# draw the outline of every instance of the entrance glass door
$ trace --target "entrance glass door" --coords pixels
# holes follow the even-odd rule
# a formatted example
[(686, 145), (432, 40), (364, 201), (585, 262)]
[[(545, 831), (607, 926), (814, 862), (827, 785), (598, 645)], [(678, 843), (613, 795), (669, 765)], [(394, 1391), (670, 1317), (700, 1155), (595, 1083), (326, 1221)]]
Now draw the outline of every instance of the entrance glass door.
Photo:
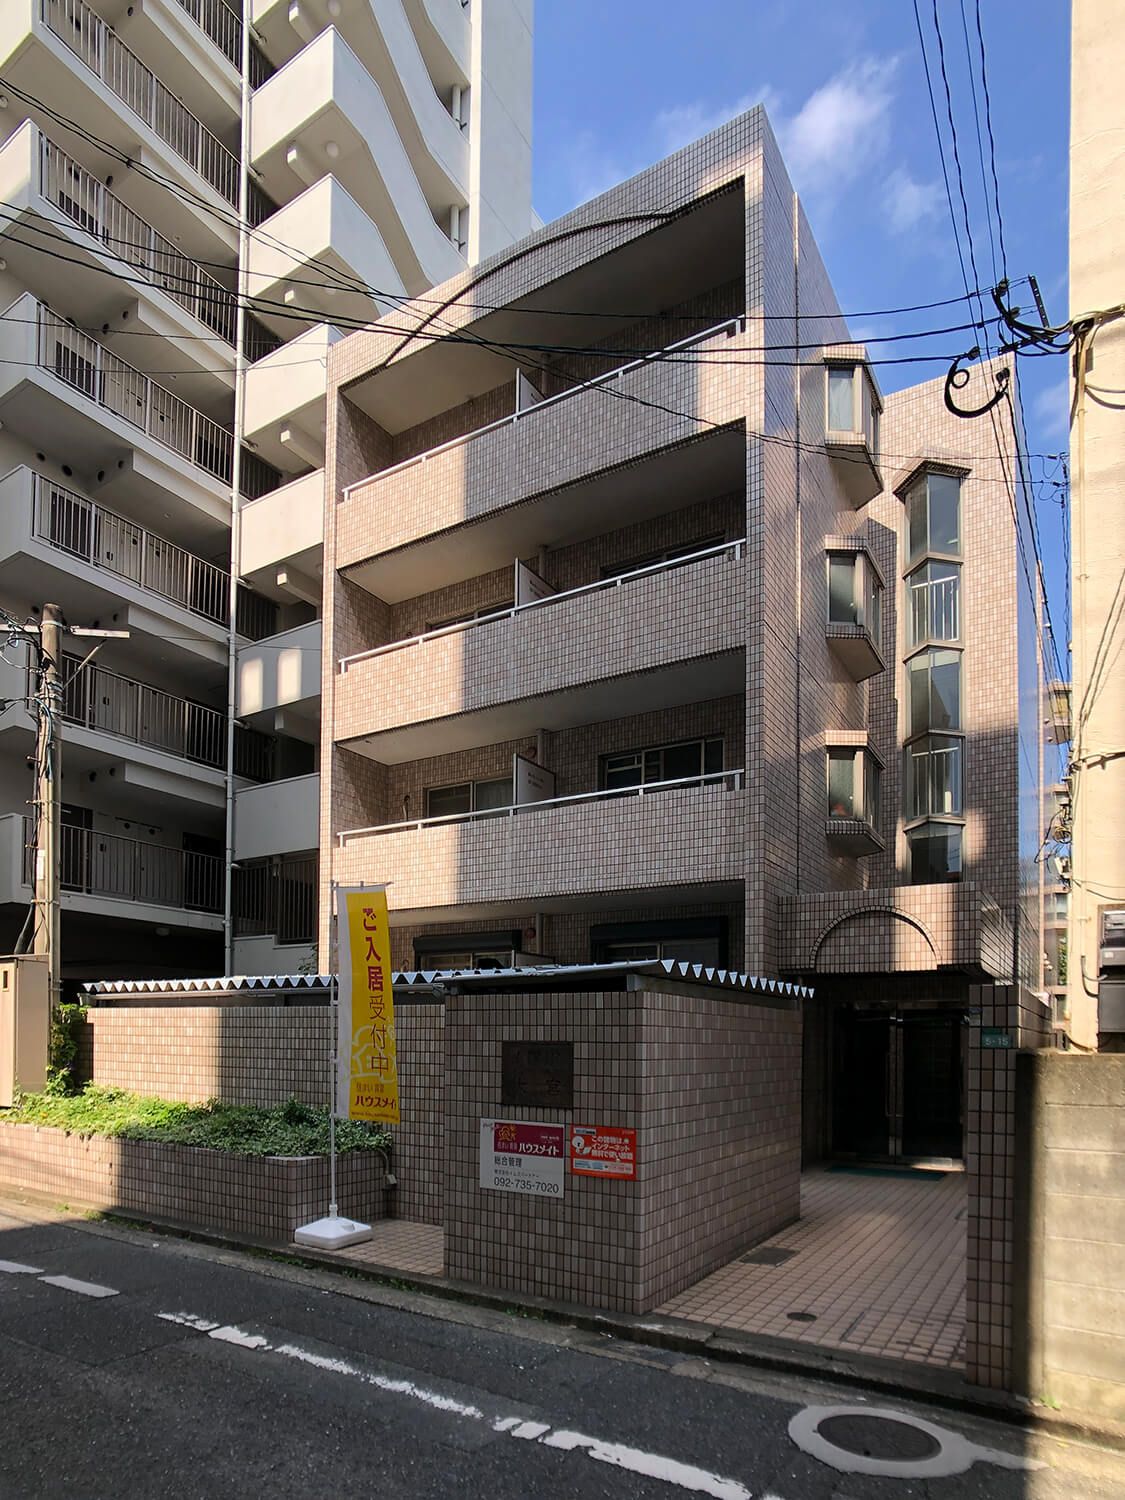
[(835, 1012), (832, 1081), (832, 1150), (840, 1156), (895, 1161), (960, 1158), (962, 1153), (961, 1012), (950, 1009), (867, 1010), (843, 1006)]

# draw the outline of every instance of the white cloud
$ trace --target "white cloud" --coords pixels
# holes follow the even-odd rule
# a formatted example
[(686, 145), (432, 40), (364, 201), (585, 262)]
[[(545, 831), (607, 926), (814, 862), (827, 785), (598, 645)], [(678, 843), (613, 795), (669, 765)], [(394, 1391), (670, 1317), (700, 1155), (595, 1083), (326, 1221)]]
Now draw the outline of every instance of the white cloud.
[(654, 134), (662, 154), (671, 154), (716, 129), (730, 120), (760, 104), (772, 115), (779, 107), (780, 100), (773, 90), (766, 86), (758, 90), (746, 93), (731, 105), (709, 109), (700, 102), (677, 106), (659, 112), (654, 121)]
[(894, 98), (893, 82), (899, 59), (869, 57), (846, 67), (811, 94), (795, 115), (774, 121), (781, 149), (795, 183), (801, 192), (834, 192), (866, 171), (885, 146), (885, 123)]
[(1031, 403), (1031, 415), (1041, 442), (1065, 444), (1069, 436), (1069, 416), (1070, 386), (1068, 377), (1063, 377), (1042, 388)]
[(580, 204), (608, 190), (633, 174), (638, 168), (626, 167), (601, 145), (592, 131), (584, 130), (573, 135), (568, 141), (563, 153), (564, 166), (568, 178), (572, 205)]
[(925, 182), (917, 180), (904, 167), (895, 167), (887, 177), (884, 194), (884, 205), (888, 227), (895, 233), (907, 233), (934, 217), (941, 211), (941, 186), (937, 181)]

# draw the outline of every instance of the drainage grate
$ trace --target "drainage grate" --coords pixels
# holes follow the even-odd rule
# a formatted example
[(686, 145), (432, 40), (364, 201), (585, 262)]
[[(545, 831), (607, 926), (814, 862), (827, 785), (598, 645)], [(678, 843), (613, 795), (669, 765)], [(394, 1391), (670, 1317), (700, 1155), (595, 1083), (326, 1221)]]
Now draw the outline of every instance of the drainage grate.
[(770, 1266), (777, 1266), (785, 1263), (797, 1254), (797, 1250), (766, 1246), (753, 1250), (740, 1258), (740, 1263)]
[(835, 1447), (848, 1453), (881, 1461), (902, 1461), (915, 1462), (931, 1458), (941, 1452), (941, 1444), (928, 1432), (912, 1424), (885, 1416), (850, 1414), (842, 1414), (827, 1417), (818, 1424), (816, 1430), (820, 1437)]

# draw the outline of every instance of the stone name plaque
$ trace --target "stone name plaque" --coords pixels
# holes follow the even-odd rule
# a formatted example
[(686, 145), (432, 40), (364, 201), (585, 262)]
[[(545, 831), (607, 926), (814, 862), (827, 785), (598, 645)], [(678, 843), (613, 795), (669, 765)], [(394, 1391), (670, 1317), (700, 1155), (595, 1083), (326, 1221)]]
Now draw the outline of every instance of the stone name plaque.
[(573, 1107), (573, 1042), (538, 1042), (504, 1041), (502, 1045), (502, 1105), (538, 1108), (568, 1109)]

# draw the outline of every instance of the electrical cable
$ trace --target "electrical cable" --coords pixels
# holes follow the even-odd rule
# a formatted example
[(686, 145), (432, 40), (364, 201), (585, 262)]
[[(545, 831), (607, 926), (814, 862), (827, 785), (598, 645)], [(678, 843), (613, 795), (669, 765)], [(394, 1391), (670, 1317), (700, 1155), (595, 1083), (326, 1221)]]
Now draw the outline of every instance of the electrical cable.
[(998, 283), (1002, 276), (998, 270), (995, 238), (993, 232), (992, 212), (989, 202), (983, 143), (977, 92), (974, 74), (965, 4), (965, 0), (959, 0), (962, 28), (970, 87), (978, 160), (986, 213), (986, 220), (993, 282)]
[(988, 82), (985, 49), (981, 13), (981, 0), (975, 0), (975, 16), (980, 62), (980, 71), (990, 158), (998, 236), (1000, 248), (1000, 260), (1003, 276), (1007, 279), (1007, 256), (1005, 242), (1004, 224), (1001, 209), (996, 160), (996, 149), (992, 121), (991, 100)]

